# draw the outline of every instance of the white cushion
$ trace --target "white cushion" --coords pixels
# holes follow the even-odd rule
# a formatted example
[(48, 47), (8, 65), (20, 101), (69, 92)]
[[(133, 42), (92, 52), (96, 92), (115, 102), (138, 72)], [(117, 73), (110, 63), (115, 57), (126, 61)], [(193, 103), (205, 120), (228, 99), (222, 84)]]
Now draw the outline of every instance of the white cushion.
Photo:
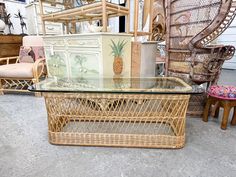
[(18, 63), (16, 64), (1, 65), (0, 67), (0, 78), (33, 78), (33, 64), (35, 63)]

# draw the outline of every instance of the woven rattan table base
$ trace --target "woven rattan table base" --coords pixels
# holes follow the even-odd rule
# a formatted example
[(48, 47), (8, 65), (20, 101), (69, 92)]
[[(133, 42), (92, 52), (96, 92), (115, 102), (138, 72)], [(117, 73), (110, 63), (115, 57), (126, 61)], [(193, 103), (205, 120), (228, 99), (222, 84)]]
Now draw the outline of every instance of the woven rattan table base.
[(184, 146), (185, 138), (185, 127), (186, 113), (190, 95), (176, 95), (166, 94), (162, 95), (150, 94), (122, 94), (88, 93), (44, 93), (48, 113), (49, 141), (53, 144), (76, 145), (107, 146), (140, 147), (159, 148), (180, 148)]

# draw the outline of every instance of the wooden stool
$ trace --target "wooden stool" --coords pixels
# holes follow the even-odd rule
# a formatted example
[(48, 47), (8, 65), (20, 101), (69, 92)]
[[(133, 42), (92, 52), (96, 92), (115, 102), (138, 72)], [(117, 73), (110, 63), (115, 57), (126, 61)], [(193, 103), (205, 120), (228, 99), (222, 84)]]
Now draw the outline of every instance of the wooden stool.
[(221, 125), (221, 129), (225, 130), (227, 127), (228, 119), (230, 112), (231, 108), (234, 107), (234, 111), (232, 120), (231, 121), (231, 125), (236, 125), (236, 87), (230, 86), (211, 86), (209, 90), (208, 91), (208, 97), (206, 105), (204, 111), (203, 117), (203, 121), (207, 122), (208, 120), (209, 111), (212, 105), (215, 105), (214, 117), (218, 117), (219, 115), (219, 108), (222, 107), (224, 108), (224, 111)]

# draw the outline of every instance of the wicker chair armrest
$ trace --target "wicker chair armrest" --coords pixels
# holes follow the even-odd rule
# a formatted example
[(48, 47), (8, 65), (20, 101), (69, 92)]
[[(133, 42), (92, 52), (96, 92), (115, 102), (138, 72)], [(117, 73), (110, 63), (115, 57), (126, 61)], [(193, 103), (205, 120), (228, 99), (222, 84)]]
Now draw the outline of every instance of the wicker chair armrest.
[(217, 54), (219, 60), (229, 60), (234, 56), (235, 52), (235, 47), (230, 45), (210, 45), (206, 47), (206, 49), (211, 51), (211, 54)]
[(34, 78), (37, 78), (38, 79), (43, 73), (45, 65), (45, 58), (41, 58), (41, 59), (36, 60), (33, 66), (33, 74)]
[(0, 62), (4, 62), (5, 60), (6, 64), (6, 65), (10, 64), (11, 59), (12, 60), (13, 60), (17, 61), (14, 63), (18, 63), (19, 61), (19, 56), (14, 56), (12, 57), (6, 57), (0, 58)]

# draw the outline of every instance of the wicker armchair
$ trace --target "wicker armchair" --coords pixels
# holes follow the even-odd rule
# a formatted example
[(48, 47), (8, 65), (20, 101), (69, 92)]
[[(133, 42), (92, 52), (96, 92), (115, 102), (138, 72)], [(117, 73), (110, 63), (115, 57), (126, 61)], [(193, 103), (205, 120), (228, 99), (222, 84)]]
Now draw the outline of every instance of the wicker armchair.
[[(195, 1), (187, 0), (166, 0), (167, 30), (166, 43), (167, 48), (168, 70), (168, 75), (182, 78), (190, 84), (197, 84), (208, 83), (208, 86), (217, 82), (224, 61), (232, 58), (236, 49), (232, 46), (213, 46), (209, 44), (221, 34), (222, 34), (232, 21), (236, 14), (236, 0), (193, 0)], [(199, 102), (203, 103), (204, 96), (196, 98), (195, 96), (195, 102)], [(203, 109), (197, 111), (201, 114)], [(196, 108), (196, 103), (192, 106)]]
[[(5, 64), (1, 65), (0, 66), (0, 95), (5, 94), (3, 93), (7, 91), (28, 92), (28, 87), (34, 83), (40, 82), (39, 81), (40, 77), (44, 74), (45, 60), (44, 58), (38, 58), (33, 62), (22, 62), (20, 61), (21, 57), (20, 56), (16, 56), (14, 57), (10, 57), (0, 58), (0, 62)], [(23, 38), (23, 46), (43, 46), (43, 41), (41, 37), (33, 36), (27, 36)], [(41, 95), (36, 93), (35, 96), (39, 96)], [(15, 60), (15, 63), (10, 62)]]

